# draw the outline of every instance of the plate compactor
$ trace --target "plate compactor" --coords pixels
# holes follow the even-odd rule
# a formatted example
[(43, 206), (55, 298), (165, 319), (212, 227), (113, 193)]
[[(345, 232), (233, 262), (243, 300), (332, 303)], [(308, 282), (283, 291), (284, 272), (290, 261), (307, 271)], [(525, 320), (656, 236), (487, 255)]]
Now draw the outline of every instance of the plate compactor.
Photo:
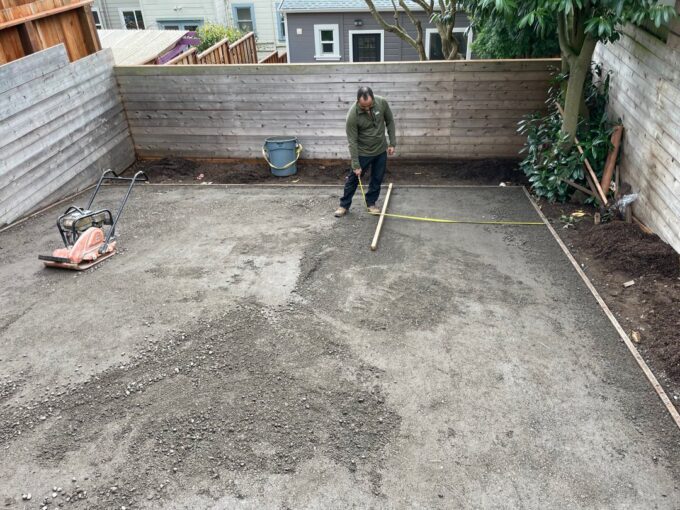
[[(47, 255), (39, 255), (39, 259), (43, 261), (46, 266), (75, 270), (85, 270), (114, 255), (116, 250), (115, 229), (135, 183), (140, 182), (148, 182), (148, 178), (144, 172), (140, 171), (130, 178), (119, 177), (113, 170), (107, 170), (102, 174), (86, 207), (82, 208), (75, 206), (70, 207), (57, 219), (57, 226), (65, 247), (54, 250), (51, 256)], [(119, 205), (114, 217), (109, 209), (92, 210), (93, 203), (104, 181), (124, 181), (129, 182), (126, 192)]]

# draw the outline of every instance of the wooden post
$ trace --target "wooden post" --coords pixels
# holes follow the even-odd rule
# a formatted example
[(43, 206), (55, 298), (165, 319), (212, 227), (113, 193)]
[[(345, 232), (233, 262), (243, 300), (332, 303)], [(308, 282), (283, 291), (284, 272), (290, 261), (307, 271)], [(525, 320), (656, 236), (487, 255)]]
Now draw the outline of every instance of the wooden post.
[(611, 142), (613, 146), (612, 150), (608, 154), (606, 161), (601, 183), (601, 186), (605, 193), (609, 190), (610, 185), (614, 172), (621, 142), (623, 131), (623, 126), (619, 125), (615, 127), (611, 137)]
[(95, 25), (90, 5), (86, 5), (77, 10), (85, 46), (90, 54), (95, 53), (101, 50), (101, 45)]
[(386, 194), (385, 199), (373, 240), (371, 244), (371, 250), (374, 251), (377, 249), (378, 241), (388, 205), (389, 200), (392, 188), (392, 183), (390, 183)]
[(42, 43), (36, 29), (33, 21), (27, 21), (26, 23), (17, 26), (23, 49), (25, 54), (28, 55), (36, 52), (42, 50)]
[[(591, 182), (590, 183), (591, 187), (597, 194), (604, 206), (608, 204), (606, 194), (602, 189), (595, 173), (587, 157), (585, 157), (584, 152), (580, 144), (579, 140), (575, 136), (574, 141), (580, 154), (584, 156), (584, 163), (587, 170), (587, 174), (585, 175), (590, 175)], [(561, 105), (557, 104), (558, 111), (564, 118), (564, 112)]]

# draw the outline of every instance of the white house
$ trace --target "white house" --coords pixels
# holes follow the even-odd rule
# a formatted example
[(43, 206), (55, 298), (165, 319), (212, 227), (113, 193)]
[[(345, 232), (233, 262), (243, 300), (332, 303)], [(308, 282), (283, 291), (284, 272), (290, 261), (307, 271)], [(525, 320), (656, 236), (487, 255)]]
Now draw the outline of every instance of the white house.
[(277, 8), (280, 1), (272, 0), (179, 0), (172, 2), (165, 0), (94, 0), (93, 11), (97, 28), (106, 29), (151, 29), (192, 31), (208, 21), (238, 27), (245, 31), (255, 31), (257, 39), (258, 50), (264, 54), (276, 49), (285, 50), (286, 45), (284, 24)]

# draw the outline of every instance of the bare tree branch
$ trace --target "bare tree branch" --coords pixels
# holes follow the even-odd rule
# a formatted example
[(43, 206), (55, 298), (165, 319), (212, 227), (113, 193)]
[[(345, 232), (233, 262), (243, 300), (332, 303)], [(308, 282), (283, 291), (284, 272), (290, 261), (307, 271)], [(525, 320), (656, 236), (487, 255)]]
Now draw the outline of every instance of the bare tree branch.
[[(384, 30), (393, 33), (415, 48), (418, 53), (421, 60), (427, 60), (427, 56), (425, 55), (422, 30), (422, 26), (415, 25), (419, 36), (415, 39), (408, 34), (405, 29), (400, 26), (398, 21), (399, 13), (394, 1), (395, 0), (391, 0), (395, 10), (395, 14), (396, 24), (389, 24), (377, 10), (372, 0), (365, 0), (369, 10), (374, 18)], [(414, 19), (413, 14), (406, 8), (407, 13), (412, 22)], [(404, 0), (399, 0), (400, 6), (405, 7)]]

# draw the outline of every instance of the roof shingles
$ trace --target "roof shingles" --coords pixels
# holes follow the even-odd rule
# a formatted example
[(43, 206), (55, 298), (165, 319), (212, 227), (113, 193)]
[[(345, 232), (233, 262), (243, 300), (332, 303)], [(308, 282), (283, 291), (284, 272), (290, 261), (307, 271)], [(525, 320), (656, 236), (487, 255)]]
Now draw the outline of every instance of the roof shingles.
[[(298, 11), (321, 12), (348, 11), (367, 11), (368, 8), (364, 0), (282, 0), (280, 10), (283, 11)], [(391, 0), (374, 0), (374, 4), (379, 11), (393, 10), (393, 5)], [(422, 10), (416, 4), (406, 1), (413, 10)]]

